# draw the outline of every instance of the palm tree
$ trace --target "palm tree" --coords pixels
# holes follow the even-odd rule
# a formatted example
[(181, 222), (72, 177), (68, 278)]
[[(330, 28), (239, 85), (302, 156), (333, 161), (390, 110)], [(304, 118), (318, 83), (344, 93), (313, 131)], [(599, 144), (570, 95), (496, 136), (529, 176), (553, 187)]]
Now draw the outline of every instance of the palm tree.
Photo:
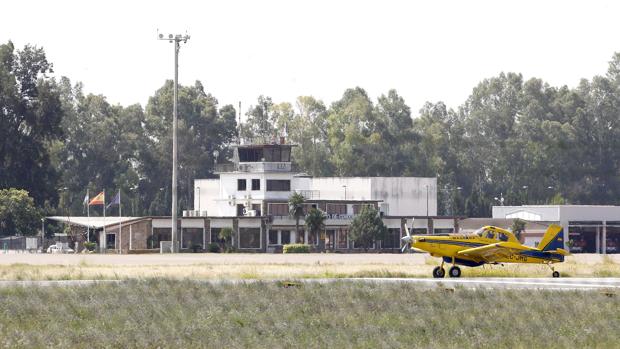
[[(305, 217), (305, 224), (310, 234), (319, 235), (321, 231), (325, 230), (325, 221), (327, 217), (320, 209), (312, 208)], [(322, 250), (324, 249), (324, 240), (319, 240), (319, 249)]]
[(299, 231), (299, 222), (300, 218), (304, 216), (303, 205), (305, 201), (305, 197), (301, 194), (296, 192), (289, 197), (288, 205), (289, 203), (289, 215), (295, 219), (296, 223), (296, 234), (298, 238), (300, 236)]

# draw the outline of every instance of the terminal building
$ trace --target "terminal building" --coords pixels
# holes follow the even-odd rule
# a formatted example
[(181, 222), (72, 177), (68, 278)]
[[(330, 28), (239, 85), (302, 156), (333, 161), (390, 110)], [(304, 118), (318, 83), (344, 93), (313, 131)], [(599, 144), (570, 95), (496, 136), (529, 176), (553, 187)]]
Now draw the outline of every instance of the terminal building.
[[(437, 178), (405, 177), (313, 177), (297, 171), (291, 158), (292, 144), (281, 143), (234, 145), (231, 163), (219, 164), (215, 170), (219, 178), (209, 179), (196, 179), (194, 183), (194, 206), (192, 210), (183, 210), (183, 217), (179, 217), (179, 236), (181, 249), (189, 249), (198, 244), (203, 248), (209, 244), (219, 242), (218, 236), (221, 229), (229, 228), (233, 230), (232, 243), (236, 250), (251, 252), (280, 252), (284, 244), (295, 243), (308, 244), (321, 251), (348, 252), (362, 251), (348, 235), (348, 229), (353, 219), (365, 205), (376, 207), (389, 231), (383, 240), (375, 242), (372, 251), (399, 252), (405, 224), (417, 234), (434, 233), (449, 233), (458, 230), (458, 219), (437, 215)], [(97, 219), (97, 225), (86, 223), (84, 217), (73, 217), (73, 224), (87, 224), (96, 229), (101, 250), (128, 253), (159, 249), (162, 241), (171, 241), (171, 217), (132, 217)], [(295, 219), (289, 215), (288, 198), (295, 192), (305, 196), (304, 212), (316, 207), (326, 213), (325, 230), (317, 234), (306, 231), (302, 217), (297, 231)], [(55, 220), (66, 221), (66, 217), (48, 217)]]
[[(471, 232), (487, 224), (509, 229), (515, 219), (519, 218), (527, 221), (522, 240), (527, 245), (536, 247), (550, 223), (563, 226), (565, 247), (572, 253), (620, 253), (620, 206), (551, 205), (493, 206), (491, 218), (468, 218), (437, 215), (437, 178), (403, 177), (313, 177), (297, 171), (291, 157), (292, 146), (282, 141), (278, 143), (234, 145), (231, 162), (216, 166), (217, 178), (194, 180), (194, 208), (184, 210), (179, 220), (179, 237), (181, 249), (204, 248), (211, 243), (219, 243), (219, 232), (226, 227), (232, 229), (232, 244), (237, 251), (258, 252), (280, 252), (284, 244), (295, 243), (309, 244), (319, 251), (356, 252), (361, 250), (349, 236), (349, 227), (354, 217), (367, 205), (377, 208), (388, 230), (387, 236), (380, 241), (375, 241), (372, 252), (399, 252), (405, 225), (412, 229), (413, 234)], [(83, 230), (91, 228), (102, 252), (138, 253), (160, 251), (162, 243), (171, 241), (171, 217), (47, 217), (49, 219), (66, 223)], [(316, 207), (326, 213), (325, 230), (314, 235), (306, 230), (302, 217), (297, 231), (295, 219), (289, 215), (288, 199), (294, 192), (304, 195), (304, 212)]]

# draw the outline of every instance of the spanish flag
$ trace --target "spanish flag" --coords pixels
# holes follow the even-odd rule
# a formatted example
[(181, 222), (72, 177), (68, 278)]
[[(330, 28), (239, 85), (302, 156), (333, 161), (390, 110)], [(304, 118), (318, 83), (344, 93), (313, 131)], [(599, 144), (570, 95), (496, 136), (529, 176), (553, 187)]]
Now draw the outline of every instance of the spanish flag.
[(90, 201), (88, 205), (104, 205), (105, 200), (105, 196), (104, 192), (101, 192)]

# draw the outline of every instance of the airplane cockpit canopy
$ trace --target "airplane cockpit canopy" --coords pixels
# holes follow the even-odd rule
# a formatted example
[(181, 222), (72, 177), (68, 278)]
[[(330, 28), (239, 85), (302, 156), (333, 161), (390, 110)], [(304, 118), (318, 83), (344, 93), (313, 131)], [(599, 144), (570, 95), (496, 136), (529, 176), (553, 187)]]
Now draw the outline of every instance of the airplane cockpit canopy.
[(499, 240), (500, 241), (509, 241), (510, 237), (506, 234), (502, 232), (497, 232), (488, 228), (489, 227), (483, 227), (473, 232), (472, 234), (483, 238)]

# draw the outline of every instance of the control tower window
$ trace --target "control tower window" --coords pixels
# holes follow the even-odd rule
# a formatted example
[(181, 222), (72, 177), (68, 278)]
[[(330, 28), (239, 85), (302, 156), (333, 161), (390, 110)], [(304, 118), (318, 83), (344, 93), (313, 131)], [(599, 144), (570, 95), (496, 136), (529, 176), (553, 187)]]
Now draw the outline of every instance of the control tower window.
[(279, 161), (279, 157), (280, 153), (279, 149), (275, 148), (265, 148), (264, 151), (264, 157), (266, 162), (275, 162)]
[(263, 161), (263, 149), (261, 148), (240, 148), (239, 150), (238, 148), (239, 160), (241, 162), (258, 162)]
[(289, 148), (283, 148), (281, 151), (281, 162), (289, 162), (291, 161), (290, 158), (291, 149)]

